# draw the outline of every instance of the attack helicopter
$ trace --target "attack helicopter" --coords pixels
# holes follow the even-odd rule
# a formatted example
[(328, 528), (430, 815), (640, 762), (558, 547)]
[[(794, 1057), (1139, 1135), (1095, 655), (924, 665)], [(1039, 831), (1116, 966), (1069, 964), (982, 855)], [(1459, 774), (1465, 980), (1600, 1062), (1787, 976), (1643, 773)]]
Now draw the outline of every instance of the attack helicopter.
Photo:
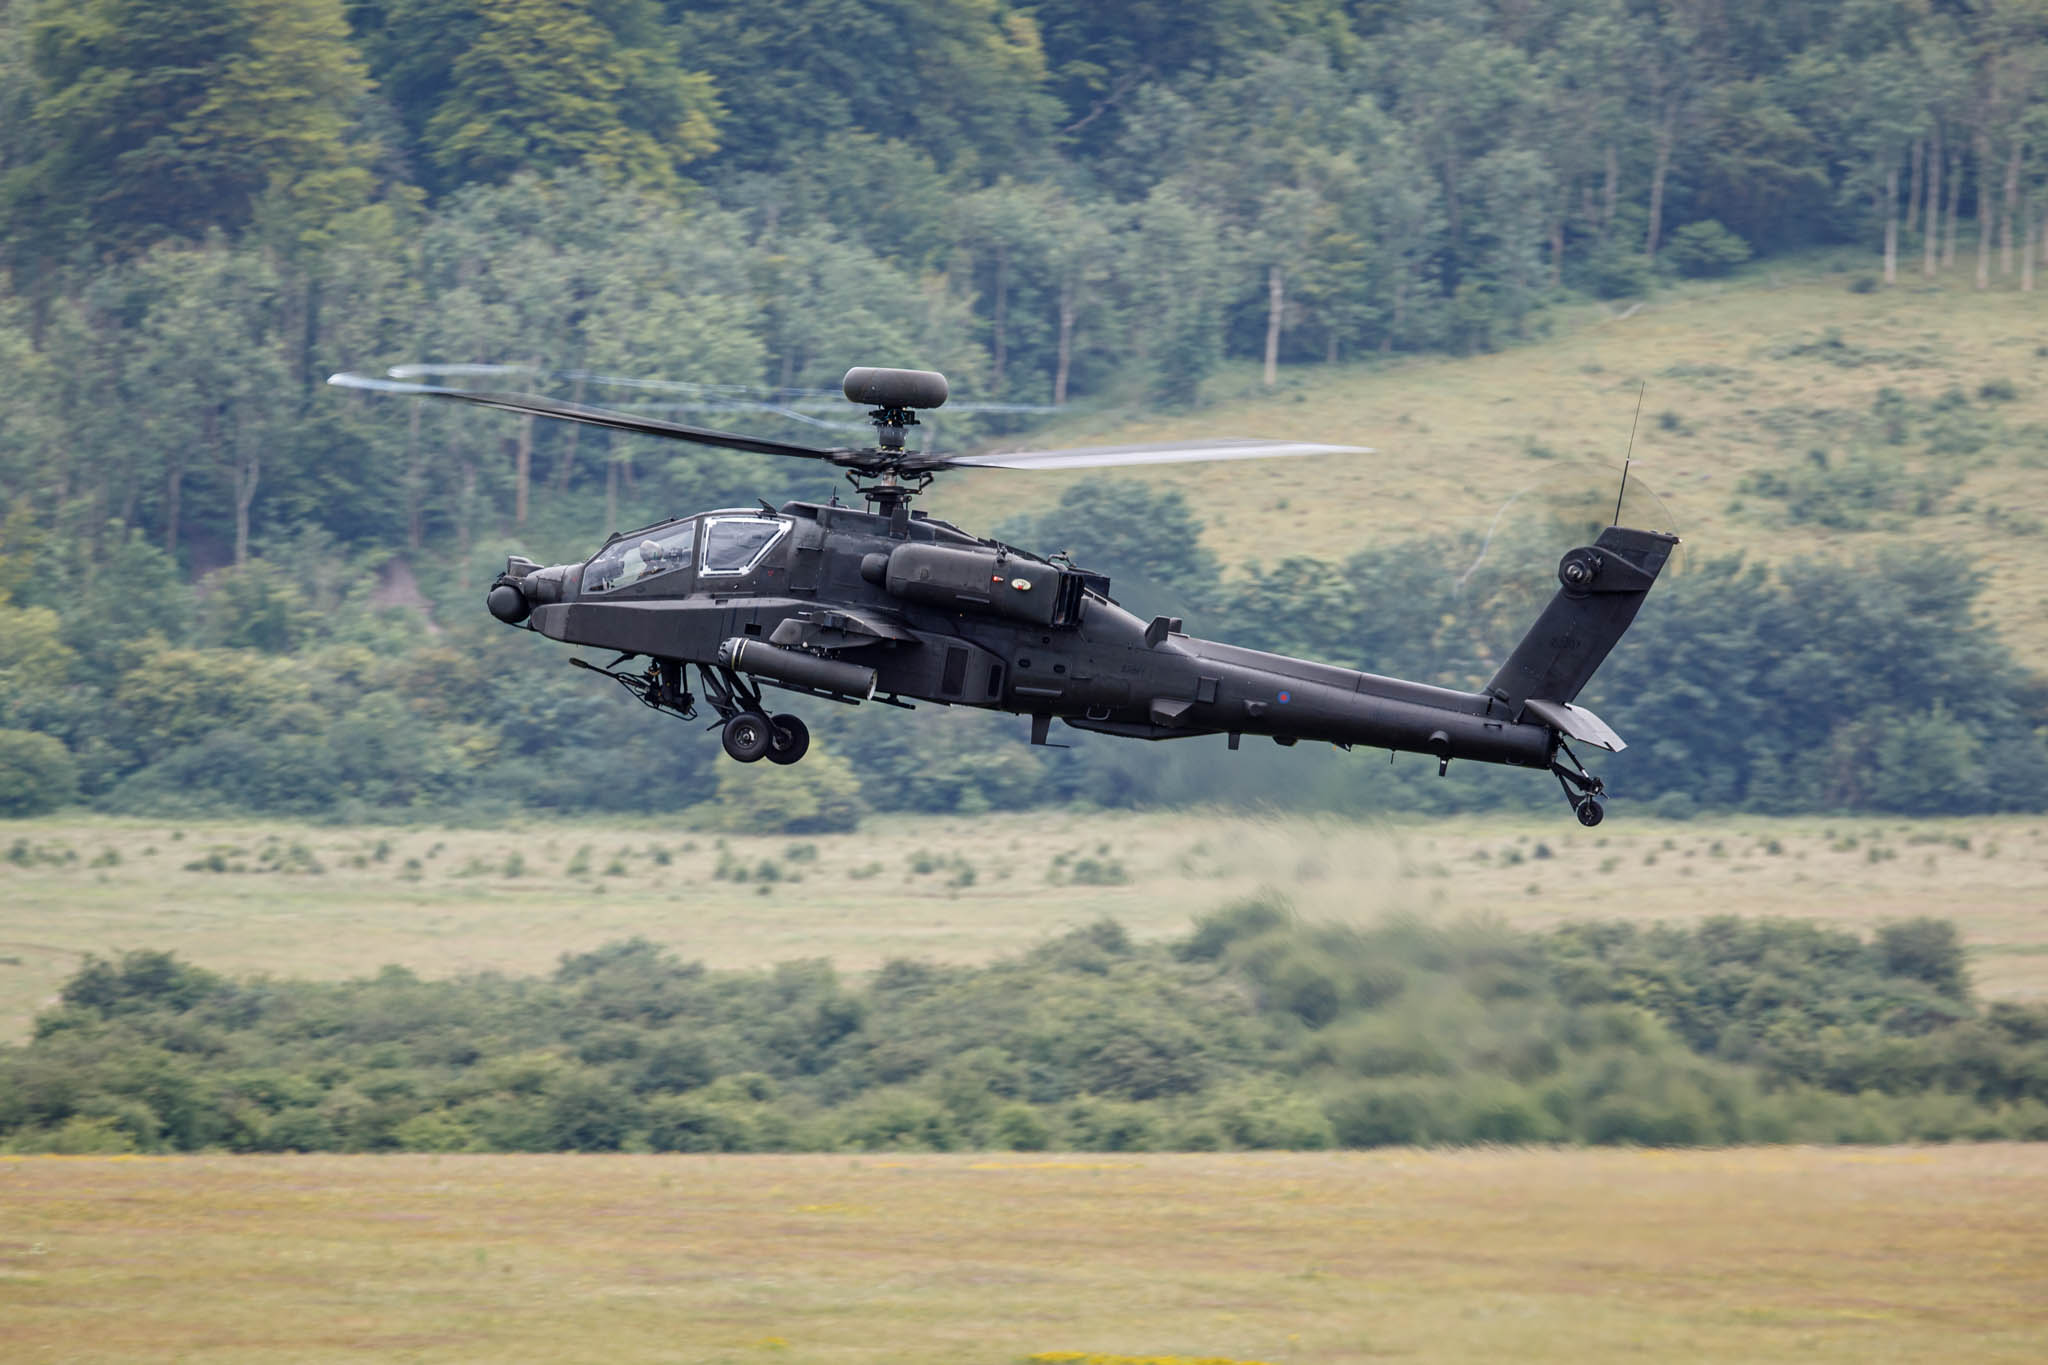
[(1602, 822), (1606, 786), (1580, 762), (1570, 742), (1618, 753), (1625, 742), (1575, 698), (1628, 628), (1678, 540), (1666, 532), (1612, 525), (1559, 560), (1559, 589), (1484, 689), (1466, 692), (1196, 638), (1178, 617), (1140, 618), (1117, 604), (1108, 578), (1072, 562), (974, 535), (911, 506), (938, 474), (961, 469), (1056, 470), (1354, 453), (1362, 447), (1236, 438), (1051, 450), (948, 454), (908, 449), (906, 436), (950, 395), (941, 373), (857, 366), (844, 375), (843, 397), (864, 408), (875, 433), (871, 447), (811, 447), (543, 397), (414, 382), (420, 367), (400, 367), (390, 379), (337, 373), (329, 384), (440, 399), (756, 454), (818, 461), (842, 469), (866, 507), (796, 501), (707, 511), (612, 535), (587, 561), (548, 566), (514, 555), (486, 592), (486, 608), (502, 623), (617, 655), (606, 665), (569, 661), (609, 677), (651, 709), (695, 719), (699, 693), (715, 714), (726, 753), (739, 762), (797, 763), (808, 749), (809, 729), (796, 714), (769, 707), (768, 691), (835, 703), (967, 706), (1028, 716), (1030, 743), (1049, 745), (1052, 726), (1154, 741), (1223, 734), (1231, 751), (1249, 734), (1289, 747), (1305, 740), (1434, 755), (1442, 776), (1454, 758), (1551, 772), (1582, 825)]

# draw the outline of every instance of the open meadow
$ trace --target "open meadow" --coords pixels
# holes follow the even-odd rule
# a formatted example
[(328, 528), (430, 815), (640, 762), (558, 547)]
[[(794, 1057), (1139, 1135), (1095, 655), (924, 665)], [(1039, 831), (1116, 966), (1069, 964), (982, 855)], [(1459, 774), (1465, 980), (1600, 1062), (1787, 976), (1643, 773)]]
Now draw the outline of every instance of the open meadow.
[[(1303, 554), (1337, 562), (1367, 546), (1421, 534), (1484, 533), (1512, 494), (1605, 490), (1611, 500), (1640, 386), (1647, 384), (1634, 449), (1637, 482), (1656, 490), (1693, 558), (1741, 554), (1760, 561), (1852, 553), (1892, 544), (1938, 544), (1968, 552), (1989, 576), (1983, 603), (2011, 649), (2035, 670), (2048, 664), (2048, 500), (2042, 297), (2009, 286), (1975, 291), (1967, 262), (1926, 283), (1913, 271), (1896, 288), (1857, 293), (1848, 287), (1875, 264), (1859, 252), (1825, 251), (1772, 260), (1724, 281), (1674, 285), (1648, 300), (1554, 308), (1539, 341), (1463, 358), (1437, 356), (1284, 369), (1276, 390), (1262, 389), (1256, 367), (1242, 364), (1212, 379), (1204, 408), (1174, 417), (1110, 408), (1058, 421), (1029, 440), (1047, 446), (1234, 435), (1355, 443), (1374, 453), (1309, 459), (1158, 466), (1143, 471), (1148, 487), (1182, 490), (1210, 548), (1234, 568)], [(2001, 421), (2008, 436), (1973, 456), (1920, 457), (1960, 481), (1938, 508), (1922, 514), (1879, 513), (1854, 530), (1811, 517), (1792, 525), (1782, 501), (1741, 491), (1745, 476), (1807, 468), (1812, 449), (1827, 451), (1835, 469), (1864, 451), (1856, 430), (1888, 388), (1917, 405), (1959, 393), (1962, 409)], [(1048, 507), (1088, 474), (952, 478), (927, 498), (931, 511), (977, 528)]]
[(744, 967), (818, 956), (858, 974), (900, 955), (971, 963), (1010, 953), (1107, 914), (1140, 940), (1185, 934), (1194, 916), (1273, 890), (1310, 919), (1365, 923), (1395, 913), (1447, 918), (1484, 914), (1538, 927), (1574, 918), (1693, 919), (1709, 914), (1798, 916), (1865, 930), (1882, 921), (1927, 913), (1956, 919), (1980, 993), (2011, 998), (2048, 997), (2048, 820), (2027, 816), (1936, 820), (1730, 817), (1673, 824), (1624, 813), (1593, 832), (1581, 829), (1562, 812), (1404, 822), (1215, 815), (1035, 812), (869, 822), (863, 833), (831, 836), (739, 836), (692, 832), (673, 823), (545, 820), (520, 829), (362, 828), (270, 822), (167, 822), (75, 816), (11, 823), (0, 870), (0, 1038), (17, 1039), (86, 954), (164, 948), (211, 970), (317, 978), (355, 977), (396, 962), (428, 977), (482, 971), (544, 973), (563, 955), (639, 934), (713, 966)]
[(805, 1362), (892, 1365), (1008, 1365), (1040, 1351), (1211, 1357), (1292, 1365), (1373, 1360), (2035, 1362), (2048, 1331), (2048, 1145), (1927, 1149), (1523, 1150), (1107, 1157), (382, 1157), (0, 1158), (0, 1306), (9, 1360)]

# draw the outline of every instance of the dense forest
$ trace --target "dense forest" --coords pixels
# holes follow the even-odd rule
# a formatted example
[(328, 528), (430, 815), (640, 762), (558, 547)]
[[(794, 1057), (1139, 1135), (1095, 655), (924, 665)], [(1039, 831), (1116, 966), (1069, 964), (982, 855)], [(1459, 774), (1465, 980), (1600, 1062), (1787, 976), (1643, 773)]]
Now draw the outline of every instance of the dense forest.
[[(0, 10), (0, 492), (0, 806), (19, 813), (78, 798), (111, 808), (257, 808), (345, 817), (615, 801), (624, 765), (686, 804), (714, 793), (713, 768), (690, 745), (646, 743), (652, 721), (474, 620), (487, 561), (508, 546), (578, 552), (597, 530), (668, 510), (826, 490), (822, 482), (745, 461), (329, 391), (325, 374), (409, 361), (515, 363), (564, 396), (640, 402), (773, 432), (854, 359), (942, 368), (962, 397), (1051, 408), (1104, 398), (1186, 406), (1226, 357), (1278, 367), (1509, 344), (1559, 299), (1628, 296), (1804, 245), (1862, 244), (1882, 284), (1921, 274), (2033, 286), (2048, 195), (2048, 9), (2015, 0), (1572, 0), (1558, 4), (1218, 0), (1201, 6), (971, 0), (194, 0), (8, 0)], [(1616, 766), (1616, 780), (1679, 814), (1692, 805), (1969, 811), (2041, 804), (2048, 697), (1972, 618), (1972, 567), (1926, 557), (1776, 573), (1718, 564), (1663, 591), (1592, 702), (1666, 739)], [(1145, 505), (1188, 536), (1200, 529), (1174, 501), (1115, 486), (1064, 507), (1060, 539), (1123, 575), (1182, 584), (1203, 631), (1456, 683), (1485, 672), (1530, 616), (1545, 568), (1500, 552), (1474, 576), (1468, 544), (1395, 545), (1340, 566), (1287, 563), (1223, 582), (1188, 538), (1133, 539), (1111, 509)], [(1415, 806), (1526, 799), (1493, 778), (1326, 771), (1218, 790), (1186, 755), (1025, 752), (994, 722), (940, 714), (894, 730), (854, 716), (832, 721), (807, 792), (738, 791), (793, 828), (876, 808), (1244, 796)], [(1934, 443), (1996, 427), (1990, 399), (1960, 392), (1941, 409), (1873, 412), (1887, 439)], [(1896, 494), (1797, 474), (1751, 492), (1822, 520)], [(949, 442), (1019, 420), (1001, 413), (943, 418)], [(403, 603), (439, 606), (432, 634)], [(625, 391), (613, 379), (685, 381)]]
[(1228, 1149), (1506, 1142), (1634, 1143), (1648, 1145), (2048, 1138), (2048, 1009), (1972, 1000), (1953, 925), (1929, 919), (1890, 923), (1869, 940), (1800, 922), (1716, 918), (1691, 929), (1587, 923), (1536, 936), (1492, 923), (1435, 928), (1399, 921), (1368, 930), (1304, 925), (1276, 904), (1257, 900), (1206, 916), (1178, 943), (1139, 947), (1107, 920), (981, 968), (894, 961), (855, 987), (818, 961), (761, 972), (705, 971), (639, 939), (564, 958), (550, 978), (423, 981), (399, 967), (349, 982), (230, 981), (160, 952), (87, 962), (23, 1047), (0, 1047), (0, 1151), (516, 1150)]

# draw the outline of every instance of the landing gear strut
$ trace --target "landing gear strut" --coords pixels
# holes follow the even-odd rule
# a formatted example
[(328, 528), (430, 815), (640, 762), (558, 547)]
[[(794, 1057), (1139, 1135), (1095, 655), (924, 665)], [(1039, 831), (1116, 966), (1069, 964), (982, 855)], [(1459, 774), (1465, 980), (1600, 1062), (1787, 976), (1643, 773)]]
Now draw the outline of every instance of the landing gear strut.
[(729, 756), (741, 762), (752, 763), (764, 758), (779, 765), (795, 764), (809, 750), (809, 730), (803, 721), (794, 715), (768, 715), (759, 688), (731, 669), (700, 666), (705, 696), (722, 720), (722, 744)]
[[(723, 748), (737, 761), (751, 763), (763, 758), (780, 765), (795, 764), (805, 755), (811, 742), (807, 725), (795, 715), (768, 715), (759, 687), (729, 668), (698, 665), (703, 695), (719, 719)], [(653, 659), (642, 673), (629, 673), (619, 667), (634, 656), (624, 654), (604, 667), (573, 658), (571, 664), (612, 678), (646, 706), (689, 720), (697, 716), (696, 699), (686, 686), (686, 665), (674, 660)]]
[(1570, 761), (1569, 768), (1553, 755), (1551, 768), (1581, 825), (1590, 828), (1599, 825), (1604, 818), (1604, 785), (1600, 779), (1587, 771), (1560, 736), (1557, 747)]

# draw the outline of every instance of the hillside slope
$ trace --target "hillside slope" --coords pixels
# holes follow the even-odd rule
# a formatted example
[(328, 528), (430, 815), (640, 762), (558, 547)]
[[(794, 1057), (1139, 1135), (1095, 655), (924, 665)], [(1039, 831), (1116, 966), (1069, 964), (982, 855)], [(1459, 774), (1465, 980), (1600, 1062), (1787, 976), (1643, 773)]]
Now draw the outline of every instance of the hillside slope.
[[(2048, 665), (2048, 294), (2022, 293), (2013, 278), (1978, 293), (1969, 256), (1930, 283), (1911, 273), (1896, 288), (1854, 292), (1872, 264), (1863, 253), (1830, 251), (1753, 268), (1730, 280), (1673, 286), (1638, 304), (1575, 304), (1544, 315), (1540, 337), (1494, 354), (1290, 368), (1272, 392), (1246, 367), (1213, 378), (1203, 409), (1166, 418), (1113, 408), (1062, 420), (1032, 438), (1047, 445), (1168, 439), (1213, 433), (1358, 442), (1373, 455), (1154, 468), (1142, 475), (1156, 487), (1183, 490), (1214, 551), (1235, 568), (1301, 554), (1337, 560), (1375, 539), (1485, 531), (1513, 494), (1566, 492), (1590, 500), (1613, 488), (1640, 386), (1648, 384), (1635, 449), (1638, 476), (1658, 493), (1695, 559), (1736, 553), (1765, 560), (1854, 553), (1911, 541), (1967, 551), (1990, 577), (1985, 604), (2015, 651), (2036, 671)], [(934, 512), (980, 527), (1053, 503), (1080, 475), (954, 477), (930, 499)]]

